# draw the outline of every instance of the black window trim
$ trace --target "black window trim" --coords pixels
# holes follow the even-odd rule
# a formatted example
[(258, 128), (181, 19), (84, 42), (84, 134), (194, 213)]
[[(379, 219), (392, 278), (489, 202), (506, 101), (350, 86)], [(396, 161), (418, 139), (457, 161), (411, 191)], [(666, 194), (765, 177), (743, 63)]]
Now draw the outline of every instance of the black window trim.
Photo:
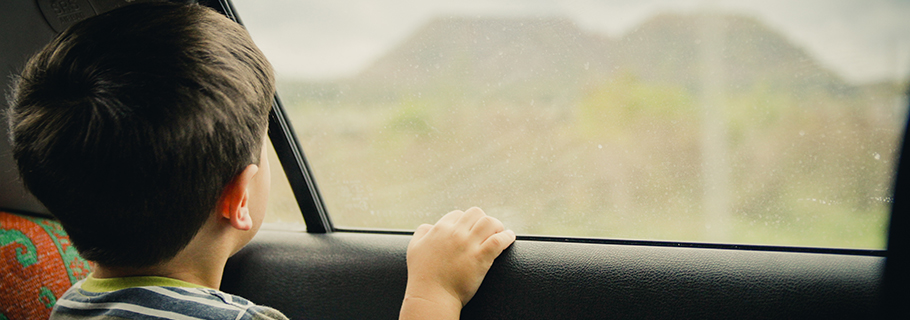
[[(910, 229), (910, 220), (907, 216), (910, 212), (910, 172), (910, 142), (910, 112), (908, 112), (908, 118), (901, 143), (901, 150), (895, 171), (893, 197), (885, 256), (886, 257), (883, 278), (883, 307), (893, 315), (905, 315), (910, 314), (910, 306), (905, 303), (910, 300), (910, 251), (908, 232)], [(905, 92), (906, 102), (910, 111), (910, 87)]]
[(326, 210), (311, 170), (291, 124), (288, 120), (283, 107), (276, 92), (271, 111), (269, 115), (269, 125), (268, 134), (280, 162), (296, 199), (309, 233), (325, 233), (335, 231)]

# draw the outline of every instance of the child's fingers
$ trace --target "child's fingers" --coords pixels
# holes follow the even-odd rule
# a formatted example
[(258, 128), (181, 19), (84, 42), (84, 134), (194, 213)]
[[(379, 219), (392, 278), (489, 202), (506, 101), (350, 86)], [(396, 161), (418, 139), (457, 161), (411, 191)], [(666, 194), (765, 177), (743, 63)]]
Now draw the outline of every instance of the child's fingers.
[(486, 255), (491, 255), (495, 257), (502, 253), (501, 252), (515, 241), (516, 237), (515, 233), (511, 230), (504, 230), (506, 231), (499, 232), (491, 236), (484, 241), (481, 245), (481, 251)]
[(487, 215), (478, 207), (472, 207), (464, 212), (464, 213), (459, 219), (457, 223), (458, 224), (469, 230), (475, 224), (477, 220)]
[(493, 217), (489, 216), (483, 216), (475, 222), (475, 223), (471, 228), (471, 232), (485, 239), (490, 235), (503, 231), (505, 229), (501, 221)]
[(455, 210), (448, 213), (441, 218), (440, 219), (437, 223), (437, 224), (444, 223), (454, 224), (458, 222), (460, 218), (464, 215), (464, 212), (463, 212), (459, 210)]
[(412, 247), (414, 243), (418, 241), (426, 235), (433, 226), (434, 225), (425, 224), (421, 224), (415, 231), (409, 243), (408, 248)]
[(422, 224), (415, 230), (413, 238), (418, 238), (418, 239), (423, 237), (433, 226), (434, 225), (426, 224)]

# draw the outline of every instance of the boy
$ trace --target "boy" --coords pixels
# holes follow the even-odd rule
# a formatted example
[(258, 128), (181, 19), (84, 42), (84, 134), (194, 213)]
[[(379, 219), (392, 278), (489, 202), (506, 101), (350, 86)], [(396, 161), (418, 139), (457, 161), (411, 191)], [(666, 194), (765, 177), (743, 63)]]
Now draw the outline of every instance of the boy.
[[(262, 221), (269, 189), (269, 165), (265, 152), (267, 117), (274, 92), (274, 78), (271, 67), (242, 27), (205, 7), (158, 3), (130, 5), (86, 20), (69, 28), (27, 63), (11, 98), (10, 123), (14, 157), (25, 185), (59, 219), (84, 258), (95, 262), (95, 273), (66, 292), (54, 308), (51, 319), (167, 318), (182, 319), (286, 319), (281, 313), (217, 290), (226, 260), (254, 237)], [(473, 296), (494, 259), (515, 240), (515, 234), (477, 208), (448, 213), (435, 225), (421, 225), (408, 245), (408, 281), (400, 318), (457, 318), (463, 305)]]

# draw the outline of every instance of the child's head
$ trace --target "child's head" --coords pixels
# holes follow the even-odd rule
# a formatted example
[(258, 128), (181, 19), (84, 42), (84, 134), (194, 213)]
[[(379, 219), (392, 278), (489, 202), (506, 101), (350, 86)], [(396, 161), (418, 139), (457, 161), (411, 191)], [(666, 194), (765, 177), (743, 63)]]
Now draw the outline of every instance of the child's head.
[(241, 26), (205, 7), (160, 3), (131, 5), (85, 20), (69, 28), (28, 62), (11, 96), (10, 124), (13, 152), (22, 178), (29, 190), (60, 220), (83, 257), (109, 266), (146, 267), (165, 261), (185, 247), (215, 209), (225, 187), (249, 164), (258, 163), (274, 89), (272, 68)]

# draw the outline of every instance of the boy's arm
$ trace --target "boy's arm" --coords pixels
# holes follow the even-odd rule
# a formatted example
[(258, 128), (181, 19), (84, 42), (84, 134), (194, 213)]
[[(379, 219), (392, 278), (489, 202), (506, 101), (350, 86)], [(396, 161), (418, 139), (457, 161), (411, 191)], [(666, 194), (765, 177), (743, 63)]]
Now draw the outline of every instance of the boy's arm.
[(447, 214), (434, 225), (423, 224), (416, 230), (407, 250), (408, 283), (399, 319), (458, 319), (462, 308), (475, 294), (495, 258), (515, 240), (515, 233), (510, 230), (505, 230), (501, 222), (494, 218), (487, 216), (481, 209), (474, 207), (465, 212), (454, 211)]

